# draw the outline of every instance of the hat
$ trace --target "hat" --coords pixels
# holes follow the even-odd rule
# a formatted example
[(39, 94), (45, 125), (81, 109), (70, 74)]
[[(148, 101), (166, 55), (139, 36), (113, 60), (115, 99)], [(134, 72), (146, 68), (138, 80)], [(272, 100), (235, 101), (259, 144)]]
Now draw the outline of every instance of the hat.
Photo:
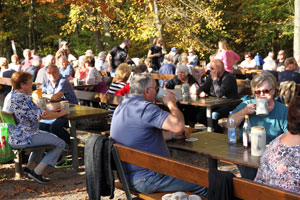
[(175, 52), (173, 51), (177, 51), (177, 47), (173, 47), (172, 46), (171, 51)]

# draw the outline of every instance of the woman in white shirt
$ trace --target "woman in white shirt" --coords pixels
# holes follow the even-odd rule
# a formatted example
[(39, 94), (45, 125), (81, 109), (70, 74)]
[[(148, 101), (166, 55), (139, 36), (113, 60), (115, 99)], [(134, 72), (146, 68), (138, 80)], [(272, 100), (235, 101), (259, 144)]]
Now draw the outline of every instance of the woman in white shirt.
[(244, 55), (245, 59), (240, 65), (242, 68), (251, 70), (252, 69), (256, 69), (256, 62), (252, 57), (250, 52), (246, 52)]
[(90, 56), (86, 56), (83, 61), (85, 66), (88, 70), (88, 74), (85, 81), (88, 85), (94, 84), (98, 84), (98, 83), (103, 81), (103, 77), (102, 76), (96, 68), (94, 67), (95, 61), (94, 57)]

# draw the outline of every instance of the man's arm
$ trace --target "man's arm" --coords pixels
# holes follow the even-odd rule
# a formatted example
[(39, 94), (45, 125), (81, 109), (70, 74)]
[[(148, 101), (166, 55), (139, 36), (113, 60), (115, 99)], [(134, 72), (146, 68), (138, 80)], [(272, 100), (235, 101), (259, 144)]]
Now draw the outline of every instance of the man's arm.
[(50, 100), (51, 101), (60, 101), (64, 94), (62, 91), (60, 91), (54, 94), (43, 94), (43, 98), (44, 97)]
[(165, 106), (166, 104), (170, 111), (170, 113), (163, 123), (162, 128), (162, 129), (167, 130), (174, 133), (183, 133), (181, 132), (185, 131), (185, 126), (184, 117), (182, 113), (178, 108), (176, 104), (176, 99), (174, 94), (170, 92), (167, 92), (166, 96), (163, 99)]

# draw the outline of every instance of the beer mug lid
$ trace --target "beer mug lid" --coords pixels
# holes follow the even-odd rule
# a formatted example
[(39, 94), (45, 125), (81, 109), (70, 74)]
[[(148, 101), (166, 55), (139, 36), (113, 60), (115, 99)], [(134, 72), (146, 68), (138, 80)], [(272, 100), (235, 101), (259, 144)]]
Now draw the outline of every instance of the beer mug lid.
[(255, 127), (251, 127), (251, 129), (262, 130), (264, 130), (264, 127), (262, 126), (253, 126)]

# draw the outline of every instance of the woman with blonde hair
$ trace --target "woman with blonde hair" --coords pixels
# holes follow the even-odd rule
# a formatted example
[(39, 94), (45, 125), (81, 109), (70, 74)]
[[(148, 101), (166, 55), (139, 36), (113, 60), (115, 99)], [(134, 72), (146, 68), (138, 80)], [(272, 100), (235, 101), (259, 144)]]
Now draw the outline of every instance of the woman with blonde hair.
[[(108, 92), (107, 93), (111, 94), (115, 94), (115, 92), (116, 92), (124, 87), (131, 74), (132, 68), (126, 63), (122, 63), (117, 67), (116, 71), (116, 75), (112, 83), (109, 88)], [(109, 109), (111, 110), (115, 110), (116, 106), (114, 105), (109, 105)]]
[(240, 59), (240, 56), (234, 52), (234, 51), (230, 49), (228, 44), (226, 40), (222, 40), (218, 42), (219, 49), (215, 58), (216, 59), (220, 59), (222, 60), (224, 64), (225, 70), (231, 73), (233, 72), (233, 65), (237, 63)]

